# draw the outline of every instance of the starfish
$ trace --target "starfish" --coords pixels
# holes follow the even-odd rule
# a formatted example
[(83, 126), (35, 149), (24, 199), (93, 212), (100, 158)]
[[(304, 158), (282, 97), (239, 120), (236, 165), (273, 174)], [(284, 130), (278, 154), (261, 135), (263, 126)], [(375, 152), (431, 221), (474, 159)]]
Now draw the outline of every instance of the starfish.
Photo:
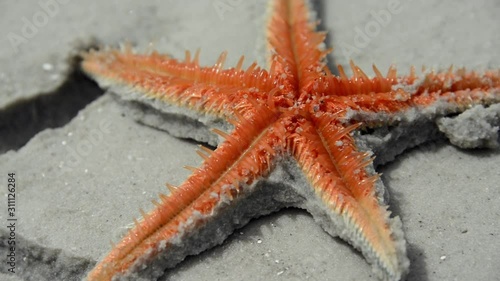
[[(339, 236), (361, 252), (381, 280), (402, 280), (410, 268), (402, 226), (398, 217), (391, 217), (384, 199), (384, 185), (372, 166), (374, 158), (369, 149), (357, 141), (361, 131), (387, 126), (411, 126), (420, 120), (434, 120), (438, 117), (461, 112), (477, 104), (488, 105), (500, 101), (500, 71), (492, 70), (481, 74), (463, 69), (440, 72), (427, 71), (418, 76), (413, 69), (408, 76), (398, 76), (394, 66), (384, 75), (373, 65), (375, 77), (370, 78), (351, 61), (352, 76), (348, 77), (341, 65), (336, 76), (326, 66), (326, 56), (330, 51), (323, 43), (327, 33), (316, 31), (317, 23), (306, 0), (274, 0), (267, 28), (269, 56), (267, 70), (254, 63), (243, 70), (243, 56), (233, 68), (223, 68), (227, 53), (223, 52), (214, 66), (204, 68), (198, 64), (199, 52), (192, 56), (188, 50), (183, 61), (153, 52), (149, 54), (136, 54), (129, 45), (119, 49), (92, 50), (84, 54), (83, 69), (103, 87), (109, 87), (124, 99), (137, 101), (171, 116), (181, 114), (188, 120), (207, 126), (214, 126), (213, 133), (219, 136), (221, 142), (214, 151), (202, 146), (198, 153), (204, 160), (200, 167), (186, 167), (194, 173), (178, 187), (167, 184), (169, 194), (160, 194), (153, 210), (147, 213), (141, 210), (142, 218), (134, 221), (135, 226), (88, 275), (87, 280), (133, 279), (139, 276), (160, 276), (166, 268), (173, 267), (188, 255), (195, 254), (220, 243), (236, 228), (241, 227), (254, 217), (291, 206), (307, 209), (326, 231), (333, 236)], [(279, 180), (285, 173), (304, 179), (303, 185), (268, 185), (272, 174)], [(219, 140), (190, 133), (191, 127), (182, 135), (216, 145)]]

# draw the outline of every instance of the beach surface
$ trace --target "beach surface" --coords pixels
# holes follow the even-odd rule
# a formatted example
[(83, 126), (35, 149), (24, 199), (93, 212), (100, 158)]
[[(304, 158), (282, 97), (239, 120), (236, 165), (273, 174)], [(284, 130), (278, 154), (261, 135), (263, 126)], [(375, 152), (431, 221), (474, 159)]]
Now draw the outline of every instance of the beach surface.
[[(80, 280), (110, 249), (110, 240), (117, 242), (139, 214), (139, 208), (149, 210), (158, 193), (165, 191), (165, 183), (180, 184), (190, 175), (183, 165), (199, 166), (200, 160), (195, 151), (197, 143), (172, 137), (165, 132), (136, 123), (125, 108), (78, 71), (75, 56), (88, 47), (129, 42), (145, 50), (149, 46), (182, 59), (186, 50), (201, 49), (200, 64), (212, 65), (223, 51), (228, 51), (227, 66), (235, 65), (241, 55), (246, 55), (245, 67), (256, 61), (264, 63), (266, 1), (189, 1), (189, 5), (179, 1), (79, 1), (28, 1), (4, 1), (0, 3), (0, 179), (2, 183), (0, 207), (0, 279), (9, 281), (32, 280)], [(377, 168), (390, 194), (390, 210), (403, 221), (411, 265), (408, 280), (500, 280), (500, 149), (460, 149), (445, 141), (426, 143), (400, 155), (394, 161)], [(394, 63), (401, 74), (408, 73), (411, 65), (446, 69), (451, 65), (479, 70), (500, 68), (499, 2), (494, 0), (396, 1), (362, 1), (324, 1), (317, 5), (322, 29), (328, 31), (327, 45), (335, 47), (329, 61), (347, 67), (351, 58), (370, 76), (373, 62), (384, 72)], [(377, 280), (362, 255), (342, 240), (328, 236), (305, 210), (287, 209), (252, 221), (246, 226), (237, 230), (221, 245), (187, 259), (166, 273), (160, 280)], [(8, 253), (7, 238), (11, 235), (7, 225), (7, 189), (8, 173), (15, 173), (16, 189), (16, 256), (15, 273), (9, 272), (5, 261)], [(399, 6), (386, 22), (376, 16), (396, 2)], [(370, 34), (358, 35), (372, 25)]]

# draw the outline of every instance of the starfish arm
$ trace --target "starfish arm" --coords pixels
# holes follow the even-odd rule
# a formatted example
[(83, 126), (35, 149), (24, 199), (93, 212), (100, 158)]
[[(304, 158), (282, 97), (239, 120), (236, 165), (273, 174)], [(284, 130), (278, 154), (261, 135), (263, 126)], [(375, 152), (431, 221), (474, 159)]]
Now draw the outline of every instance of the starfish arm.
[(454, 111), (466, 108), (476, 104), (489, 104), (500, 101), (500, 70), (490, 70), (480, 74), (474, 71), (466, 72), (463, 68), (453, 72), (451, 66), (448, 71), (436, 73), (432, 72), (419, 79), (412, 80), (410, 76), (402, 80), (403, 84), (407, 87), (415, 88), (412, 92), (410, 104), (423, 107), (429, 106), (438, 102), (443, 103)]
[[(367, 166), (371, 167), (372, 159), (368, 158), (368, 153), (358, 151), (350, 134), (357, 126), (344, 127), (338, 120), (338, 116), (326, 113), (314, 118), (301, 124), (297, 133), (291, 135), (291, 145), (289, 149), (312, 186), (318, 202), (314, 205), (320, 205), (324, 213), (317, 216), (321, 220), (327, 217), (330, 221), (326, 223), (325, 229), (333, 235), (338, 235), (361, 251), (366, 258), (373, 266), (374, 271), (385, 280), (400, 280), (408, 271), (409, 262), (407, 257), (401, 222), (398, 218), (389, 218), (390, 214), (381, 197), (376, 193), (376, 184), (382, 184), (378, 179), (378, 175), (374, 175), (367, 171)], [(329, 226), (333, 223), (333, 229)]]
[(344, 74), (340, 77), (328, 77), (328, 83), (323, 83), (323, 88), (317, 89), (327, 94), (323, 100), (326, 110), (336, 110), (340, 104), (344, 104), (361, 116), (372, 113), (384, 114), (386, 118), (400, 119), (400, 114), (412, 108), (420, 110), (425, 110), (432, 115), (442, 115), (459, 112), (478, 104), (489, 104), (500, 101), (500, 71), (496, 70), (486, 71), (481, 75), (473, 71), (467, 73), (463, 68), (453, 72), (451, 68), (447, 72), (429, 73), (420, 78), (415, 75), (413, 69), (410, 75), (397, 78), (395, 68), (391, 68), (386, 76), (382, 76), (378, 70), (373, 68), (378, 75), (370, 80), (356, 65), (352, 64), (354, 76), (348, 79)]
[(268, 25), (268, 37), (269, 47), (271, 51), (270, 62), (270, 71), (272, 74), (277, 73), (278, 84), (283, 86), (283, 91), (287, 92), (301, 89), (315, 78), (322, 75), (326, 65), (325, 58), (328, 52), (325, 48), (323, 42), (326, 37), (326, 32), (316, 32), (315, 29), (317, 24), (313, 15), (305, 0), (294, 0), (290, 1), (282, 0), (277, 0), (273, 2), (273, 13), (270, 18)]
[(122, 50), (108, 49), (100, 51), (91, 51), (83, 55), (82, 67), (85, 72), (96, 79), (103, 87), (112, 86), (126, 87), (121, 92), (127, 93), (135, 91), (148, 98), (161, 100), (174, 105), (187, 107), (196, 111), (223, 117), (233, 116), (237, 110), (242, 115), (241, 107), (248, 107), (247, 98), (262, 99), (268, 91), (272, 89), (272, 80), (267, 71), (259, 68), (255, 63), (245, 70), (241, 69), (243, 57), (235, 68), (223, 69), (226, 53), (222, 53), (216, 64), (211, 67), (200, 67), (198, 63), (198, 52), (192, 60), (191, 55), (187, 50), (185, 61), (180, 61), (154, 52), (148, 55), (134, 54), (129, 46)]
[[(233, 227), (226, 222), (224, 226), (215, 225), (218, 217), (226, 215), (231, 218), (231, 210), (237, 207), (240, 201), (250, 195), (255, 188), (254, 182), (268, 173), (284, 146), (284, 126), (276, 121), (277, 117), (272, 111), (261, 110), (251, 118), (239, 120), (232, 134), (219, 133), (227, 139), (213, 153), (207, 150), (199, 153), (205, 160), (200, 168), (192, 168), (193, 174), (178, 188), (168, 185), (171, 195), (160, 194), (160, 202), (153, 201), (156, 208), (147, 214), (142, 211), (143, 219), (139, 222), (135, 220), (136, 225), (88, 275), (87, 280), (92, 281), (110, 280), (116, 277), (133, 276), (143, 267), (150, 266), (159, 260), (158, 266), (163, 266), (158, 274), (162, 274), (165, 267), (172, 267), (187, 255), (197, 253), (216, 243), (221, 235), (230, 235), (221, 230)], [(183, 244), (206, 227), (215, 229), (219, 238), (206, 240), (206, 237), (199, 237), (200, 241), (191, 242), (196, 246)]]

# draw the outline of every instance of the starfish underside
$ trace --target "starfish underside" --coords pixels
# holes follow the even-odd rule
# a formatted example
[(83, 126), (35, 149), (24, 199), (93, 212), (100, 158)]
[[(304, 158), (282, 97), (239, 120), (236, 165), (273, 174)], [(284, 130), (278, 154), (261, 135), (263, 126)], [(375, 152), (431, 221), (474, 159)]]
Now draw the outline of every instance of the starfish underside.
[[(232, 132), (228, 133), (214, 129), (224, 140), (215, 151), (202, 147), (198, 153), (205, 160), (199, 168), (190, 168), (194, 173), (179, 187), (168, 185), (169, 195), (160, 194), (160, 201), (153, 201), (156, 208), (148, 213), (141, 211), (143, 218), (135, 222), (135, 226), (88, 275), (88, 280), (108, 280), (133, 276), (149, 264), (160, 265), (159, 275), (167, 267), (172, 267), (190, 253), (178, 250), (180, 244), (207, 229), (221, 227), (221, 217), (235, 215), (235, 210), (246, 200), (252, 199), (253, 193), (265, 191), (266, 187), (259, 185), (280, 162), (292, 160), (309, 185), (304, 199), (322, 207), (310, 212), (321, 221), (330, 234), (339, 236), (360, 250), (380, 278), (386, 280), (400, 280), (407, 273), (409, 266), (400, 218), (391, 218), (380, 192), (381, 180), (373, 171), (372, 158), (369, 152), (360, 151), (353, 136), (361, 128), (370, 128), (411, 121), (407, 113), (412, 112), (430, 119), (452, 113), (460, 112), (476, 104), (490, 104), (500, 101), (500, 71), (490, 71), (480, 74), (463, 70), (423, 73), (419, 78), (412, 69), (410, 75), (398, 77), (395, 68), (391, 67), (385, 76), (374, 66), (375, 78), (370, 78), (352, 62), (353, 77), (347, 77), (339, 65), (340, 76), (333, 75), (326, 66), (325, 57), (329, 51), (324, 48), (325, 33), (316, 31), (316, 24), (307, 2), (275, 0), (268, 25), (269, 69), (263, 69), (254, 64), (242, 70), (243, 56), (234, 68), (224, 69), (225, 52), (213, 67), (199, 67), (197, 53), (192, 57), (187, 51), (185, 60), (181, 61), (154, 52), (146, 55), (136, 54), (128, 46), (120, 50), (107, 49), (84, 54), (83, 69), (105, 87), (119, 86), (123, 95), (138, 93), (144, 98), (184, 108), (203, 116), (207, 115), (225, 120), (233, 126)], [(220, 241), (201, 243), (191, 254), (199, 252)], [(226, 236), (238, 225), (235, 218)], [(275, 209), (269, 206), (262, 214)], [(169, 251), (181, 254), (168, 255)]]

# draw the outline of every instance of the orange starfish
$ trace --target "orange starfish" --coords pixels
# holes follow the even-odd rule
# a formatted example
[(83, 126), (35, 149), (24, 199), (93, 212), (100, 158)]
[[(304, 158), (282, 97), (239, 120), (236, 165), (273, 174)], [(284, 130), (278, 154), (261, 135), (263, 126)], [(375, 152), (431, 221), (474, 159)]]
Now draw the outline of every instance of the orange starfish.
[[(261, 69), (254, 63), (247, 70), (242, 70), (243, 56), (235, 68), (223, 69), (226, 53), (222, 54), (214, 67), (200, 67), (197, 52), (193, 59), (188, 51), (183, 62), (155, 52), (148, 55), (135, 54), (127, 47), (124, 51), (114, 50), (92, 51), (84, 55), (83, 69), (105, 87), (117, 87), (117, 92), (127, 98), (133, 97), (150, 106), (178, 114), (173, 107), (183, 107), (185, 117), (207, 123), (224, 120), (233, 126), (232, 133), (226, 133), (219, 129), (212, 130), (225, 140), (213, 151), (204, 147), (197, 153), (205, 160), (200, 168), (187, 167), (194, 172), (180, 187), (167, 185), (170, 195), (160, 194), (160, 201), (153, 201), (156, 208), (148, 213), (141, 211), (143, 218), (135, 226), (88, 275), (88, 280), (134, 279), (137, 275), (158, 276), (188, 255), (197, 253), (220, 242), (236, 228), (245, 224), (252, 217), (290, 206), (306, 208), (331, 235), (339, 236), (360, 250), (382, 280), (400, 280), (406, 275), (409, 266), (400, 218), (391, 218), (383, 199), (383, 184), (373, 170), (371, 155), (356, 145), (355, 136), (360, 129), (405, 123), (410, 125), (418, 118), (434, 119), (447, 114), (460, 112), (476, 104), (490, 104), (500, 101), (500, 71), (487, 71), (481, 75), (463, 70), (426, 74), (419, 78), (413, 70), (409, 76), (399, 77), (392, 66), (384, 77), (374, 65), (375, 78), (370, 78), (352, 62), (353, 76), (349, 79), (339, 65), (340, 76), (333, 75), (326, 66), (325, 58), (328, 52), (323, 46), (325, 33), (315, 31), (316, 24), (304, 0), (275, 0), (268, 27), (269, 70)], [(294, 186), (292, 191), (278, 187), (268, 188), (263, 180), (279, 165), (284, 165), (298, 176), (303, 175), (307, 184)], [(276, 194), (284, 196), (287, 192), (302, 200), (278, 200)]]

